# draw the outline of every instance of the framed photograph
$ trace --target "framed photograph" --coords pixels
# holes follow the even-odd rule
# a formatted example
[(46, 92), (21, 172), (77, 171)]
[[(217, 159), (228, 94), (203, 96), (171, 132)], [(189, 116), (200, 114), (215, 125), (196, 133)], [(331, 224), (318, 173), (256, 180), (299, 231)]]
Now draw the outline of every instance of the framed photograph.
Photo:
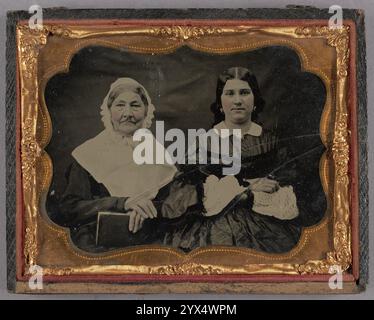
[(291, 8), (283, 10), (84, 10), (50, 9), (45, 11), (42, 23), (31, 24), (27, 12), (13, 12), (8, 15), (7, 115), (8, 221), (8, 287), (15, 292), (104, 292), (153, 293), (157, 292), (328, 293), (358, 292), (365, 287), (367, 272), (367, 223), (365, 54), (363, 12), (356, 10), (344, 10), (341, 25), (332, 24), (328, 10)]

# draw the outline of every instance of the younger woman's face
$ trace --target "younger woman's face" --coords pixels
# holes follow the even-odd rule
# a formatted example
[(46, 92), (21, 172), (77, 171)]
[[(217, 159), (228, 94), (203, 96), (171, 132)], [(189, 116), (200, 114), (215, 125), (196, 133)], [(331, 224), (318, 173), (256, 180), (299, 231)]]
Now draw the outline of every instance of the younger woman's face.
[(137, 129), (142, 128), (143, 123), (147, 112), (147, 109), (143, 102), (141, 98), (138, 94), (131, 91), (127, 91), (120, 94), (113, 102), (110, 108), (111, 118), (113, 125), (114, 130), (126, 136), (132, 136)]
[(221, 102), (224, 114), (225, 114), (225, 120), (230, 122), (234, 124), (242, 124), (250, 120), (252, 112), (254, 108), (254, 96), (249, 84), (245, 81), (237, 79), (232, 79), (227, 81), (223, 89), (221, 97)]

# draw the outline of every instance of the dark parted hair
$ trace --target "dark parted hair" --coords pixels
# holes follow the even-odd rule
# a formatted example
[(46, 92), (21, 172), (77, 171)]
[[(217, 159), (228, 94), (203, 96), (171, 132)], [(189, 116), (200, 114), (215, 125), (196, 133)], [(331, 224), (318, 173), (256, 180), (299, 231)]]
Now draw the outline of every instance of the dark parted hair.
[(214, 125), (224, 120), (225, 116), (223, 112), (221, 112), (222, 107), (221, 100), (221, 96), (223, 92), (223, 89), (227, 81), (234, 79), (242, 80), (248, 83), (253, 93), (254, 97), (254, 103), (255, 109), (252, 113), (252, 120), (256, 120), (259, 114), (263, 109), (265, 105), (265, 102), (262, 97), (259, 88), (257, 80), (254, 74), (250, 72), (247, 68), (241, 67), (231, 67), (220, 74), (217, 81), (216, 96), (216, 100), (211, 106), (211, 110), (214, 115)]

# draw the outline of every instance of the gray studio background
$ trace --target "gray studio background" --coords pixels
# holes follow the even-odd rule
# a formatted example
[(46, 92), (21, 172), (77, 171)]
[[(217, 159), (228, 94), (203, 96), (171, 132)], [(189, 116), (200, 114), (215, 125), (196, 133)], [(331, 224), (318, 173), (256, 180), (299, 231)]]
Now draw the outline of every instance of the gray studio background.
[[(322, 296), (260, 295), (215, 295), (211, 294), (193, 295), (168, 295), (164, 294), (150, 295), (104, 295), (100, 294), (82, 295), (16, 295), (8, 293), (6, 287), (6, 226), (5, 222), (6, 200), (5, 192), (6, 188), (5, 181), (5, 66), (6, 14), (8, 10), (27, 10), (32, 4), (39, 4), (42, 8), (53, 7), (80, 8), (177, 8), (266, 8), (276, 7), (281, 8), (289, 4), (308, 5), (324, 8), (334, 5), (339, 5), (345, 8), (365, 9), (366, 21), (367, 55), (368, 93), (368, 142), (374, 138), (374, 127), (370, 125), (374, 117), (374, 112), (371, 106), (374, 101), (373, 71), (374, 59), (374, 44), (369, 40), (374, 38), (374, 0), (316, 0), (312, 1), (282, 0), (264, 0), (242, 1), (235, 0), (227, 1), (189, 0), (139, 0), (135, 1), (121, 0), (96, 1), (92, 0), (64, 0), (44, 1), (20, 0), (16, 2), (12, 0), (1, 0), (0, 19), (0, 42), (1, 46), (0, 53), (1, 80), (0, 89), (1, 104), (0, 125), (0, 148), (1, 152), (0, 165), (1, 190), (0, 199), (0, 299), (64, 299), (68, 297), (74, 299), (173, 299), (177, 298), (186, 299), (264, 299), (296, 299), (307, 298), (311, 299), (320, 298)], [(373, 236), (374, 222), (370, 213), (369, 235), (370, 249), (370, 282), (365, 292), (357, 295), (344, 295), (340, 296), (332, 295), (322, 297), (326, 299), (374, 299), (374, 271), (373, 253), (374, 245)], [(368, 152), (369, 170), (369, 186), (374, 179), (374, 175), (372, 166), (374, 158), (369, 144)], [(370, 189), (369, 200), (369, 211), (371, 212), (374, 204), (370, 201), (372, 192)]]

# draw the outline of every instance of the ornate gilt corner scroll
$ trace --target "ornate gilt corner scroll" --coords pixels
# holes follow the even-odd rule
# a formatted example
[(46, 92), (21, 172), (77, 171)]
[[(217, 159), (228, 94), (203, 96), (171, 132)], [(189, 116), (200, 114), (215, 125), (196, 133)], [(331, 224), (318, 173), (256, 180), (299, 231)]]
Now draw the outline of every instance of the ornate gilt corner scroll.
[[(42, 29), (32, 30), (25, 25), (18, 25), (17, 30), (19, 69), (19, 74), (21, 93), (20, 101), (21, 113), (21, 156), (25, 230), (24, 257), (26, 271), (30, 265), (37, 264), (38, 248), (38, 227), (37, 220), (39, 209), (39, 197), (36, 180), (36, 165), (43, 153), (43, 149), (36, 137), (38, 111), (40, 107), (39, 102), (38, 59), (40, 50), (47, 44), (48, 37), (52, 36), (70, 39), (81, 39), (107, 36), (142, 35), (165, 38), (178, 42), (185, 42), (210, 36), (240, 34), (257, 31), (267, 33), (272, 31), (265, 28), (243, 26), (231, 27), (184, 26), (160, 27), (127, 27), (111, 29), (75, 27), (45, 25)], [(336, 49), (336, 104), (335, 108), (336, 114), (332, 151), (335, 169), (333, 209), (333, 236), (334, 250), (328, 253), (325, 259), (308, 261), (304, 264), (294, 264), (290, 263), (267, 265), (266, 270), (282, 271), (289, 274), (326, 274), (330, 272), (330, 267), (335, 265), (340, 266), (342, 270), (347, 270), (351, 265), (352, 258), (351, 245), (348, 163), (349, 159), (349, 147), (348, 114), (346, 98), (346, 88), (348, 73), (349, 51), (349, 26), (344, 26), (340, 29), (330, 29), (326, 26), (292, 27), (292, 37), (299, 38), (324, 38), (327, 44)], [(230, 272), (235, 273), (234, 269), (211, 266), (205, 266), (191, 262), (187, 259), (185, 263), (148, 268), (147, 273), (152, 274), (177, 275), (183, 274), (190, 275), (220, 274)], [(48, 268), (50, 274), (59, 275), (65, 275), (83, 271), (78, 268)], [(239, 272), (258, 272), (259, 267), (251, 268), (243, 268)], [(284, 35), (289, 36), (289, 27)], [(58, 233), (63, 237), (64, 233)]]

